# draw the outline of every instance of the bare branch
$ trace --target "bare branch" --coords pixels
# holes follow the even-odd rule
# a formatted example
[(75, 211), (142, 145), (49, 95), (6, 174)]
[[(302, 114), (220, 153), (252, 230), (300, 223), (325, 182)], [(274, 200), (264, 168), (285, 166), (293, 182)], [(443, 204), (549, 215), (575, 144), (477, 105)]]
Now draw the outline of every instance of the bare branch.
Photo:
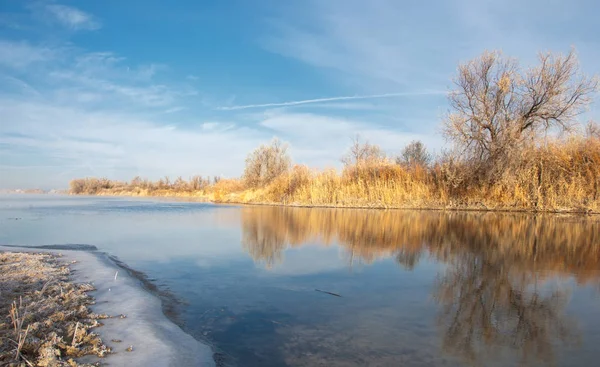
[(522, 72), (516, 61), (502, 56), (500, 52), (485, 52), (479, 57), (459, 66), (458, 73), (455, 82), (457, 89), (449, 95), (451, 110), (444, 123), (443, 131), (447, 139), (452, 142), (465, 159), (473, 161), (489, 172), (494, 171), (492, 175), (503, 173), (505, 167), (524, 145), (541, 137), (554, 128), (564, 131), (571, 129), (577, 118), (591, 102), (591, 97), (598, 87), (598, 79), (585, 77), (580, 71), (576, 55), (573, 50), (566, 55), (544, 53), (539, 56), (539, 65)]

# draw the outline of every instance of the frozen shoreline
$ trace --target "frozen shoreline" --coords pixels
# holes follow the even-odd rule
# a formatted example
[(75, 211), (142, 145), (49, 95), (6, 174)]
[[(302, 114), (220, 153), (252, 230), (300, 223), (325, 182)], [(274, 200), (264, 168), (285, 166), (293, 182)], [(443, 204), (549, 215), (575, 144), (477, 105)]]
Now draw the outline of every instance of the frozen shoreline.
[[(102, 359), (90, 356), (84, 357), (80, 361), (91, 363), (98, 361), (114, 366), (215, 366), (211, 348), (195, 339), (169, 320), (163, 313), (160, 299), (143, 288), (139, 280), (132, 277), (123, 269), (110, 260), (106, 254), (94, 252), (17, 247), (0, 246), (0, 251), (13, 252), (42, 252), (62, 255), (61, 260), (66, 262), (77, 261), (70, 265), (72, 280), (77, 283), (91, 283), (97, 289), (89, 293), (97, 303), (90, 307), (95, 313), (113, 315), (126, 315), (125, 318), (114, 318), (102, 320), (104, 326), (93, 330), (101, 336), (104, 343), (113, 349), (113, 353)], [(130, 346), (134, 348), (130, 353), (125, 350)], [(122, 340), (115, 343), (111, 340)]]

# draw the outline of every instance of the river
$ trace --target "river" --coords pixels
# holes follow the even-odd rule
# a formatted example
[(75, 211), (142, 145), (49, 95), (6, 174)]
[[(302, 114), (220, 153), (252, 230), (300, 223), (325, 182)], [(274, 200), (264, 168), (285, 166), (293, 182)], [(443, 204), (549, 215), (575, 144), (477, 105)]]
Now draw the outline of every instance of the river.
[(165, 200), (41, 195), (1, 195), (0, 200), (0, 244), (28, 246), (78, 244), (93, 245), (144, 274), (163, 297), (165, 313), (187, 333), (212, 345), (219, 363), (226, 366), (398, 366), (543, 365), (580, 366), (595, 365), (600, 358), (600, 252), (600, 217), (494, 213), (291, 208), (260, 206), (229, 206)]

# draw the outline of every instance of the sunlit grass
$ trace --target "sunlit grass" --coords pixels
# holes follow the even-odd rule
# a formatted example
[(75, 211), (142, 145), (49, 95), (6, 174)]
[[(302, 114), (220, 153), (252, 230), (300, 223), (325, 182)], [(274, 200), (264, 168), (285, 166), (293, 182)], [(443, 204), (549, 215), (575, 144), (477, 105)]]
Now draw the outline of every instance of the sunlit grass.
[(459, 164), (441, 159), (429, 167), (406, 167), (384, 159), (375, 162), (350, 165), (340, 172), (333, 169), (318, 171), (299, 164), (263, 186), (247, 187), (241, 179), (208, 180), (196, 177), (187, 181), (180, 178), (171, 183), (167, 178), (155, 182), (137, 179), (131, 182), (124, 182), (93, 178), (71, 180), (71, 194), (192, 197), (217, 202), (275, 204), (302, 206), (360, 207), (371, 208), (416, 208), (514, 210), (599, 212), (600, 208), (600, 138), (575, 136), (564, 140), (551, 141), (541, 145), (524, 148), (519, 158), (501, 178), (492, 183), (478, 180), (470, 166), (464, 163)]

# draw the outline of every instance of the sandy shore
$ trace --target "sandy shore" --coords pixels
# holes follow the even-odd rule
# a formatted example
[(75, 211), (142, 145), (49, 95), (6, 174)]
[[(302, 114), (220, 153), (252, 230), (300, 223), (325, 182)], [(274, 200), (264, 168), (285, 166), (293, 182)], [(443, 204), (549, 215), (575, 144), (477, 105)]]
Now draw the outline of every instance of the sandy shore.
[[(57, 335), (45, 335), (58, 346), (43, 352), (54, 356), (40, 356), (40, 350), (23, 350), (23, 357), (20, 365), (27, 366), (26, 355), (37, 360), (30, 360), (31, 365), (72, 366), (67, 360), (74, 358), (79, 365), (99, 363), (112, 366), (214, 366), (211, 348), (185, 333), (162, 314), (161, 301), (141, 287), (141, 283), (115, 264), (105, 254), (80, 251), (0, 247), (0, 272), (9, 272), (0, 276), (0, 310), (9, 312), (15, 300), (17, 308), (29, 313), (17, 332), (8, 313), (1, 315), (0, 328), (6, 329), (1, 352), (9, 353), (3, 357), (15, 359), (19, 336), (27, 332), (31, 349), (38, 345), (51, 346), (33, 339), (33, 329), (41, 333), (54, 327)], [(45, 330), (44, 324), (35, 319), (35, 313), (44, 314), (48, 301), (39, 297), (50, 297), (63, 303), (63, 318), (56, 315)], [(68, 291), (72, 292), (75, 302), (63, 302)], [(91, 333), (98, 334), (99, 338), (92, 338)], [(104, 325), (95, 328), (96, 322)], [(56, 356), (56, 350), (61, 351), (60, 356)], [(44, 360), (53, 360), (51, 365)], [(7, 363), (0, 359), (0, 364)], [(20, 270), (29, 269), (26, 273)], [(78, 336), (73, 340), (75, 332)]]

